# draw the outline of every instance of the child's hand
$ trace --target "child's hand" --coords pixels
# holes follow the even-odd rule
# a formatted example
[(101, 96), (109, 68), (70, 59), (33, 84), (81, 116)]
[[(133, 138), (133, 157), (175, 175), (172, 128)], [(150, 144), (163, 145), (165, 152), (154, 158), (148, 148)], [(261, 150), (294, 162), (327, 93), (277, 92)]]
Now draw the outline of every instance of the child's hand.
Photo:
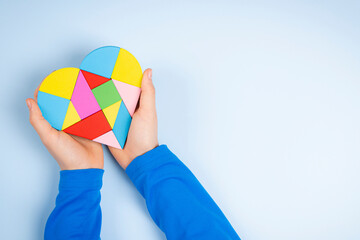
[(103, 152), (101, 144), (92, 141), (84, 138), (70, 135), (62, 131), (59, 131), (51, 127), (51, 126), (43, 117), (39, 107), (36, 102), (40, 85), (36, 90), (34, 95), (34, 99), (30, 98), (26, 100), (30, 114), (30, 122), (40, 137), (41, 140), (45, 146), (58, 163), (62, 171), (63, 170), (83, 169), (94, 168), (98, 168), (102, 169), (104, 164), (103, 157)]
[(146, 69), (143, 75), (141, 89), (141, 93), (139, 107), (134, 114), (132, 120), (127, 139), (124, 149), (117, 149), (109, 146), (110, 151), (121, 167), (125, 169), (131, 162), (135, 158), (149, 151), (158, 146), (157, 129), (157, 119), (155, 103), (155, 90), (152, 81), (152, 69)]

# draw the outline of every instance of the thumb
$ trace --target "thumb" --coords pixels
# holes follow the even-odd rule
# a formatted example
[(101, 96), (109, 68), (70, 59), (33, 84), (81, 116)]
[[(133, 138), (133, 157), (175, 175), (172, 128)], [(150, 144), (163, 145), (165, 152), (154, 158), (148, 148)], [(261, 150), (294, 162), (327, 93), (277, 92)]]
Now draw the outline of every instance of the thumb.
[(43, 142), (47, 138), (53, 134), (57, 132), (47, 121), (42, 115), (41, 111), (38, 105), (33, 99), (29, 98), (25, 100), (29, 109), (30, 117), (30, 122), (31, 124), (38, 134)]
[(142, 80), (141, 88), (140, 103), (140, 109), (155, 111), (155, 89), (152, 80), (152, 69), (146, 69), (144, 72)]

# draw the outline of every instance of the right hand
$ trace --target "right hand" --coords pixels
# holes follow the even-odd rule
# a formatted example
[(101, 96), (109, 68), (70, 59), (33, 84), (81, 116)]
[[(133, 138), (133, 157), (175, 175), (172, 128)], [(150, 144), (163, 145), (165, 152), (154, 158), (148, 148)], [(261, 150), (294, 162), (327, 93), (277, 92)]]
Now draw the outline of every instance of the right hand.
[(45, 146), (58, 163), (62, 171), (63, 170), (68, 170), (81, 169), (96, 168), (103, 169), (104, 163), (103, 151), (100, 143), (95, 142), (87, 139), (65, 133), (65, 132), (54, 129), (44, 117), (37, 103), (37, 97), (40, 86), (34, 92), (34, 99), (28, 98), (26, 102), (29, 109), (30, 117), (30, 122), (38, 134), (41, 140)]
[(155, 90), (154, 86), (152, 82), (152, 69), (148, 69), (144, 71), (142, 80), (139, 107), (134, 113), (128, 135), (124, 149), (120, 149), (109, 147), (110, 151), (114, 157), (123, 169), (126, 169), (129, 164), (137, 157), (153, 149), (158, 146), (157, 119), (156, 109), (155, 102)]

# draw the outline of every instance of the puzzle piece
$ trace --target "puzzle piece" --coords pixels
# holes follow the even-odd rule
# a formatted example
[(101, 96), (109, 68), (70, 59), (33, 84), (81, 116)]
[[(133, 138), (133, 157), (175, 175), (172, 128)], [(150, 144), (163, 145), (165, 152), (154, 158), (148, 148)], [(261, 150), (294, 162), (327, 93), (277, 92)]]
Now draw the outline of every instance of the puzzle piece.
[(55, 71), (45, 78), (39, 89), (38, 99), (38, 103), (44, 117), (55, 129), (62, 130), (67, 133), (82, 137), (120, 149), (124, 147), (131, 122), (140, 94), (140, 90), (142, 74), (141, 67), (134, 57), (127, 51), (118, 47), (109, 46), (100, 48), (93, 51), (84, 59), (79, 68), (65, 68)]
[(130, 126), (132, 118), (131, 117), (128, 111), (125, 106), (123, 101), (122, 100), (118, 113), (113, 129), (113, 131), (122, 149), (124, 147), (128, 131), (129, 131)]
[(93, 89), (92, 90), (93, 95), (94, 95), (101, 108), (102, 109), (103, 109), (121, 100), (121, 99), (120, 95), (115, 86), (112, 80), (107, 82)]
[(94, 141), (105, 144), (109, 146), (111, 146), (117, 148), (121, 148), (121, 147), (116, 138), (113, 132), (114, 131), (110, 131), (92, 140)]
[(119, 47), (111, 46), (105, 46), (107, 47), (102, 47), (95, 50), (88, 54), (82, 62), (80, 66), (80, 69), (98, 75), (102, 76), (106, 78), (111, 78), (111, 76), (113, 72), (115, 64), (119, 54), (120, 49)]
[(55, 71), (45, 78), (40, 87), (39, 90), (40, 91), (60, 97), (65, 98), (70, 100), (72, 95), (75, 84), (79, 73), (79, 69), (75, 68), (64, 68)]
[(80, 70), (85, 78), (90, 88), (93, 89), (110, 80), (111, 80), (110, 78), (106, 78), (89, 72), (82, 70)]
[(98, 111), (97, 113), (93, 114), (86, 118), (63, 130), (64, 132), (78, 136), (86, 138), (92, 140), (102, 135), (111, 130), (111, 127), (102, 111)]
[(76, 110), (74, 106), (71, 101), (70, 101), (67, 112), (66, 113), (64, 121), (62, 126), (62, 130), (80, 121), (81, 119)]
[(97, 112), (101, 109), (90, 88), (81, 71), (80, 70), (77, 80), (71, 99), (71, 100), (81, 119), (83, 119)]
[(39, 107), (42, 113), (44, 118), (57, 130), (61, 130), (63, 124), (70, 100), (65, 98), (60, 97), (40, 91), (38, 93), (37, 99)]
[(122, 101), (120, 101), (113, 104), (102, 110), (110, 125), (113, 128), (117, 117), (121, 102)]
[(133, 116), (133, 114), (136, 108), (137, 103), (137, 99), (139, 99), (140, 93), (141, 92), (140, 88), (136, 87), (132, 85), (115, 80), (113, 80), (114, 83), (117, 90), (120, 94), (125, 105), (131, 116)]
[(124, 49), (120, 49), (118, 58), (117, 59), (114, 68), (114, 70), (111, 76), (112, 79), (120, 81), (140, 88), (141, 86), (142, 73), (141, 68), (139, 64), (133, 55)]

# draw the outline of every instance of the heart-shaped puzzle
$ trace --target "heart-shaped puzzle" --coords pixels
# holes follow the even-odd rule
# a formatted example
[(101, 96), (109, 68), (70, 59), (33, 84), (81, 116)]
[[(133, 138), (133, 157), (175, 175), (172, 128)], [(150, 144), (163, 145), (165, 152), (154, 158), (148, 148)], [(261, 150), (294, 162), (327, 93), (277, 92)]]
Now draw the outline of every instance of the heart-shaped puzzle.
[(88, 54), (82, 62), (79, 68), (62, 68), (52, 73), (44, 79), (39, 89), (37, 100), (42, 113), (45, 119), (56, 129), (71, 134), (89, 139), (103, 144), (118, 148), (123, 148), (125, 143), (132, 118), (140, 95), (140, 90), (142, 75), (141, 67), (133, 55), (124, 49), (112, 46), (105, 46), (97, 49)]

